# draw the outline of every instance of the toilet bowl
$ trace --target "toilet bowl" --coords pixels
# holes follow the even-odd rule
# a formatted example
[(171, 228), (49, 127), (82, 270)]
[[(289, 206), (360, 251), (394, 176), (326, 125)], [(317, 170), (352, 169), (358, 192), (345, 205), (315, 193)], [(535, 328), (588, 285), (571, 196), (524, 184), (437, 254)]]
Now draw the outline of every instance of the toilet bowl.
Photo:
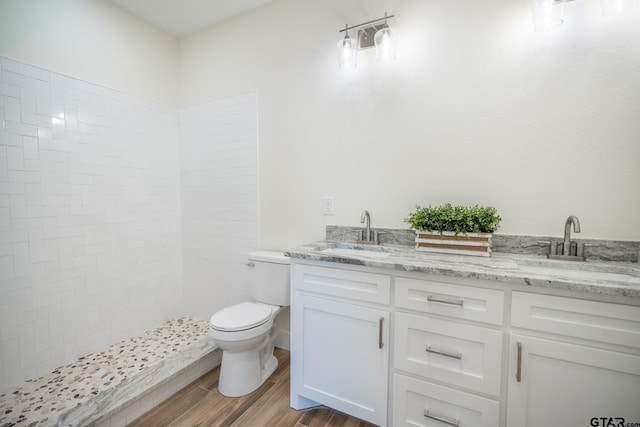
[(218, 387), (220, 393), (229, 397), (236, 397), (248, 394), (257, 389), (276, 369), (278, 365), (277, 360), (273, 354), (274, 345), (278, 332), (274, 322), (276, 317), (289, 302), (289, 259), (281, 253), (260, 251), (249, 254), (250, 279), (254, 301), (241, 303), (227, 307), (217, 312), (211, 317), (209, 331), (212, 338), (223, 352)]

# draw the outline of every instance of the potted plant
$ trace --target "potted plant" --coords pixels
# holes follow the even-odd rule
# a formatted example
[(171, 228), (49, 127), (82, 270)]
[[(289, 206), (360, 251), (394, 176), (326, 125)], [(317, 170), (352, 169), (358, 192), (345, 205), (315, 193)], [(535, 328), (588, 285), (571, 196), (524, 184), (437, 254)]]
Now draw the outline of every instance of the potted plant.
[(416, 210), (405, 219), (416, 232), (416, 250), (430, 252), (436, 252), (486, 256), (491, 256), (491, 244), (492, 234), (499, 226), (501, 219), (494, 207), (490, 206), (486, 207), (476, 205), (472, 207), (462, 206), (453, 206), (448, 203), (443, 205), (434, 207), (424, 207), (416, 206)]

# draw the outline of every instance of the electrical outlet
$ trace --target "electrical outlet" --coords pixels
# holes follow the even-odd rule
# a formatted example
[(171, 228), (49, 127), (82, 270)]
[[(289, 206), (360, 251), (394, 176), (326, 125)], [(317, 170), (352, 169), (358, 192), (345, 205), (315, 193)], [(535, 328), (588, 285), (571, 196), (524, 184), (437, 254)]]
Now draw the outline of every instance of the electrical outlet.
[(326, 215), (333, 215), (334, 213), (334, 198), (331, 196), (325, 196), (323, 199), (323, 214)]

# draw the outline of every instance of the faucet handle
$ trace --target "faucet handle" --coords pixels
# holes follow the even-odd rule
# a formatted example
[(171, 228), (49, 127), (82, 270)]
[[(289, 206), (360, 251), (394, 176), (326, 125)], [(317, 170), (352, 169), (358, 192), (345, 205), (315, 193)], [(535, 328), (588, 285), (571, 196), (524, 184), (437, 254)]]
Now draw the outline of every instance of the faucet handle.
[(379, 238), (381, 234), (387, 234), (387, 232), (378, 230), (372, 230), (373, 234), (373, 242), (374, 240), (375, 244), (379, 244), (380, 243)]

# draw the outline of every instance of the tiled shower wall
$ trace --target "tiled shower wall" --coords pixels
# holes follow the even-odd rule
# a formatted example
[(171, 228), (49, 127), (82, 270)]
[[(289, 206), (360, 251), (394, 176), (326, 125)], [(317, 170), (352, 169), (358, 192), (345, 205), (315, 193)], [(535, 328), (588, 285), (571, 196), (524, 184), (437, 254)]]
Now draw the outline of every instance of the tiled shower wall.
[(189, 314), (206, 319), (222, 307), (249, 299), (247, 276), (247, 253), (259, 248), (259, 229), (257, 157), (257, 129), (256, 94), (248, 94), (221, 99), (209, 103), (180, 110), (181, 181), (183, 248), (183, 263), (186, 310)]
[(46, 372), (72, 359), (154, 326), (182, 312), (184, 295), (182, 287), (178, 115), (175, 108), (164, 107), (112, 90), (2, 58), (0, 88), (0, 390), (20, 381)]

